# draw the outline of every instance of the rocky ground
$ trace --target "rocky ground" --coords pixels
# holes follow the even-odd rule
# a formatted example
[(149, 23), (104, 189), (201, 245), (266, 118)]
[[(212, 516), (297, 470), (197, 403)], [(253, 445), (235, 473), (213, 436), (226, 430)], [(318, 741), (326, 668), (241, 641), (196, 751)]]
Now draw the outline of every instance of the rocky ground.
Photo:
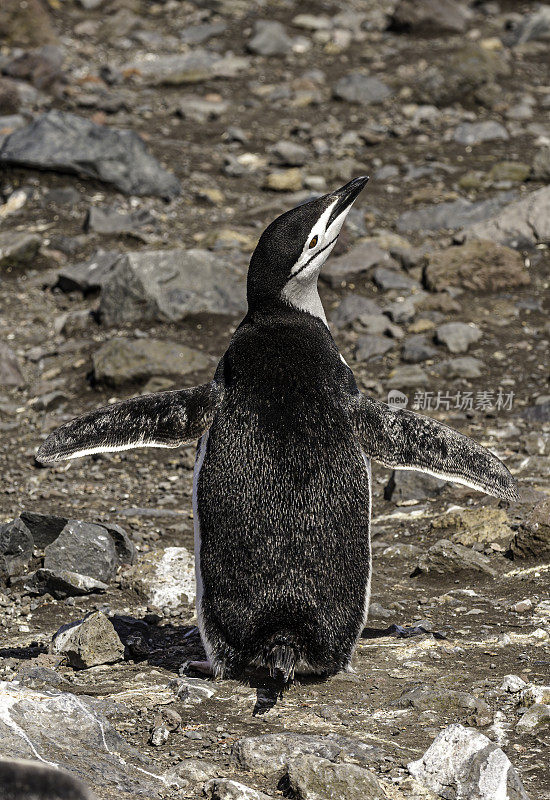
[[(99, 0), (4, 0), (0, 12), (0, 425), (4, 444), (0, 458), (0, 614), (4, 632), (0, 652), (0, 753), (65, 766), (103, 798), (416, 798), (550, 798), (550, 574), (549, 433), (550, 426), (548, 289), (550, 229), (550, 7), (531, 2), (375, 1), (280, 3), (221, 0), (211, 3)], [(247, 259), (263, 227), (280, 212), (363, 173), (371, 178), (324, 272), (321, 293), (337, 341), (363, 390), (384, 401), (393, 389), (415, 407), (467, 433), (496, 452), (516, 476), (523, 494), (513, 506), (422, 476), (374, 468), (374, 572), (370, 624), (358, 646), (353, 672), (322, 683), (297, 684), (275, 703), (261, 687), (186, 677), (181, 665), (202, 653), (194, 623), (191, 491), (194, 452), (149, 450), (100, 456), (43, 469), (33, 461), (37, 446), (51, 430), (70, 417), (118, 398), (208, 380), (243, 310)], [(399, 639), (391, 625), (421, 626), (420, 636)]]

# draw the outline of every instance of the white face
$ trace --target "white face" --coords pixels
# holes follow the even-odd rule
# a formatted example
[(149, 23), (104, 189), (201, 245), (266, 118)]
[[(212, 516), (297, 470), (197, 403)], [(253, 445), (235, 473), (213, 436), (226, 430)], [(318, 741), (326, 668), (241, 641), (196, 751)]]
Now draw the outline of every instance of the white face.
[(283, 290), (283, 295), (293, 306), (319, 317), (326, 323), (326, 319), (317, 290), (317, 278), (322, 267), (334, 247), (340, 231), (353, 204), (348, 205), (333, 221), (327, 229), (326, 226), (334, 207), (339, 201), (335, 199), (316, 222), (307, 238), (302, 252), (292, 269), (291, 276)]

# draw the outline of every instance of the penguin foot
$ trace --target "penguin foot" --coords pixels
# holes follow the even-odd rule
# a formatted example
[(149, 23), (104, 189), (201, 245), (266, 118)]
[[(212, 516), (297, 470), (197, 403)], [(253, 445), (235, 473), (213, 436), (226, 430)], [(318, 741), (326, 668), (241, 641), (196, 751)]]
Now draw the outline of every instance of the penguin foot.
[(180, 675), (189, 675), (195, 673), (199, 673), (210, 677), (214, 677), (214, 668), (209, 660), (196, 661), (188, 660), (182, 664), (179, 671)]

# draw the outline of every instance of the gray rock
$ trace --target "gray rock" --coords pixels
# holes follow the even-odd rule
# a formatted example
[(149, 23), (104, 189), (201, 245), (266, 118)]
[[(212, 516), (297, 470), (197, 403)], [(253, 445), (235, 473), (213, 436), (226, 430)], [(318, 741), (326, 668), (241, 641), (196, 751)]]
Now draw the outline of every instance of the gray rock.
[(493, 567), (489, 558), (469, 548), (442, 538), (429, 548), (426, 553), (421, 556), (415, 569), (413, 576), (421, 574), (452, 574), (463, 571), (469, 571), (480, 572), (494, 578), (502, 575), (502, 569), (499, 570)]
[(123, 659), (124, 655), (124, 647), (108, 617), (100, 611), (89, 613), (82, 619), (63, 626), (53, 635), (51, 651), (55, 654), (63, 655), (70, 665), (79, 669), (83, 669), (104, 664), (114, 663)]
[(357, 361), (366, 361), (376, 356), (382, 355), (391, 349), (395, 346), (395, 341), (385, 336), (367, 334), (359, 337), (357, 341), (356, 353), (355, 354)]
[(264, 793), (251, 788), (239, 782), (224, 778), (215, 778), (208, 781), (204, 787), (204, 793), (208, 800), (270, 800), (270, 797)]
[(442, 291), (452, 287), (475, 291), (493, 292), (500, 291), (508, 291), (513, 288), (530, 284), (530, 276), (525, 267), (522, 255), (516, 251), (493, 242), (479, 239), (471, 239), (462, 246), (455, 246), (426, 254), (423, 276), (426, 287), (431, 291)]
[(465, 357), (445, 360), (436, 366), (435, 371), (443, 377), (450, 379), (460, 378), (471, 379), (479, 377), (483, 374), (484, 365), (482, 361), (473, 357)]
[(293, 41), (287, 34), (285, 28), (280, 22), (269, 20), (257, 20), (254, 26), (254, 34), (247, 44), (247, 49), (252, 53), (264, 56), (281, 56), (292, 52)]
[(58, 599), (82, 596), (93, 593), (102, 593), (108, 589), (108, 585), (103, 582), (70, 570), (51, 570), (42, 568), (30, 574), (24, 583), (24, 588), (31, 594), (43, 595), (47, 593)]
[(390, 20), (391, 29), (401, 32), (421, 34), (461, 33), (465, 31), (468, 22), (472, 16), (472, 12), (463, 4), (454, 0), (399, 0)]
[(0, 386), (7, 387), (19, 387), (25, 385), (25, 380), (21, 371), (18, 357), (8, 345), (0, 341)]
[(192, 314), (204, 313), (228, 315), (238, 314), (244, 307), (244, 287), (235, 280), (240, 277), (226, 262), (209, 251), (196, 249), (185, 249), (131, 252), (122, 256), (103, 285), (100, 307), (102, 321), (109, 326), (142, 321), (179, 321)]
[(181, 41), (186, 44), (201, 44), (214, 37), (221, 35), (227, 28), (227, 24), (223, 19), (218, 21), (192, 25), (184, 29), (180, 34)]
[(550, 146), (546, 146), (539, 149), (533, 161), (532, 175), (535, 180), (550, 181)]
[(550, 705), (542, 703), (536, 703), (526, 710), (516, 725), (515, 729), (518, 734), (536, 734), (545, 730), (550, 729)]
[(379, 762), (383, 758), (384, 754), (380, 747), (332, 734), (327, 736), (286, 732), (240, 739), (233, 745), (232, 756), (240, 767), (273, 779), (281, 778), (285, 773), (288, 765), (297, 757), (310, 754), (331, 761), (352, 761), (362, 766)]
[(104, 344), (92, 356), (95, 381), (117, 387), (130, 382), (142, 382), (153, 376), (180, 377), (208, 368), (211, 363), (209, 358), (199, 351), (174, 342), (151, 339), (138, 339), (134, 340), (115, 337)]
[(384, 267), (376, 267), (373, 273), (373, 280), (378, 287), (384, 291), (393, 289), (409, 291), (414, 288), (419, 287), (417, 282), (398, 270), (388, 269)]
[(355, 71), (347, 74), (336, 82), (333, 93), (335, 98), (356, 104), (367, 105), (379, 103), (391, 95), (391, 91), (388, 86), (377, 78), (366, 75), (361, 72)]
[(361, 317), (367, 315), (380, 315), (380, 309), (375, 301), (360, 295), (350, 294), (344, 297), (334, 312), (331, 318), (331, 322), (338, 328), (342, 328), (352, 323)]
[(450, 322), (439, 326), (436, 330), (436, 341), (445, 345), (451, 353), (466, 353), (470, 346), (480, 340), (482, 333), (474, 323), (469, 324), (458, 322)]
[[(0, 755), (11, 758), (38, 759), (63, 767), (82, 780), (102, 797), (126, 794), (137, 800), (155, 800), (166, 795), (166, 785), (161, 776), (156, 777), (154, 764), (125, 742), (109, 722), (100, 709), (101, 703), (86, 696), (52, 690), (46, 692), (32, 690), (10, 682), (0, 684), (0, 704), (4, 711), (0, 720)], [(79, 796), (66, 793), (60, 796), (65, 800)], [(52, 795), (43, 795), (44, 800), (51, 800)]]
[(32, 536), (29, 530), (20, 518), (16, 520), (0, 525), (0, 576), (4, 571), (7, 576), (11, 576), (18, 575), (25, 571), (29, 564), (32, 557), (34, 544)]
[(126, 64), (122, 67), (122, 71), (129, 71), (140, 76), (141, 80), (152, 86), (168, 85), (173, 86), (198, 83), (214, 78), (234, 78), (250, 64), (246, 57), (238, 57), (228, 53), (223, 56), (202, 48), (195, 48), (187, 53), (166, 55), (155, 55), (152, 59), (149, 53), (146, 57)]
[(484, 221), (469, 225), (465, 231), (466, 239), (486, 239), (520, 249), (523, 245), (531, 246), (541, 243), (550, 243), (550, 185), (531, 193), (522, 199), (509, 204), (498, 213), (492, 214)]
[(62, 269), (59, 274), (57, 285), (63, 292), (81, 291), (85, 294), (101, 289), (111, 274), (120, 257), (120, 253), (113, 251), (97, 251), (90, 259)]
[(512, 37), (512, 45), (518, 45), (533, 40), (550, 40), (550, 5), (541, 5), (537, 10), (530, 14), (526, 14), (514, 31)]
[[(14, 231), (0, 232), (0, 268), (19, 266), (30, 264), (37, 254), (42, 242), (41, 237), (36, 234)], [(0, 161), (2, 151), (0, 149)]]
[(403, 338), (404, 334), (403, 329), (392, 323), (385, 314), (376, 313), (374, 314), (361, 314), (357, 320), (363, 330), (372, 335), (379, 335), (383, 334), (398, 339)]
[(294, 142), (285, 140), (281, 140), (272, 147), (272, 154), (274, 162), (283, 166), (302, 166), (308, 162), (311, 157), (309, 150), (304, 146)]
[(492, 715), (489, 707), (485, 701), (467, 692), (438, 687), (420, 686), (404, 692), (392, 705), (402, 709), (411, 707), (419, 711), (434, 710), (453, 717), (458, 712), (464, 717), (464, 721), (470, 724), (487, 725), (492, 722)]
[(168, 784), (175, 786), (190, 793), (194, 790), (198, 794), (198, 785), (216, 776), (218, 768), (215, 764), (205, 759), (191, 758), (185, 758), (165, 772), (164, 776)]
[(402, 360), (408, 363), (419, 363), (433, 358), (437, 355), (437, 351), (428, 341), (425, 336), (419, 334), (408, 337), (405, 341), (402, 348), (401, 355)]
[(504, 800), (529, 800), (523, 787), (520, 778), (504, 752), (494, 743), (478, 731), (455, 724), (442, 730), (420, 760), (408, 764), (409, 772), (422, 784), (441, 796), (453, 797), (457, 800), (495, 800), (500, 797)]
[[(497, 213), (511, 197), (508, 192), (501, 195), (477, 202), (471, 202), (462, 198), (452, 201), (405, 212), (397, 219), (397, 228), (399, 232), (430, 231), (436, 231), (442, 229), (456, 230), (490, 218)], [(492, 238), (485, 236), (478, 236), (474, 238)]]
[(10, 134), (0, 148), (0, 163), (47, 170), (73, 173), (82, 178), (93, 178), (114, 186), (125, 194), (140, 195), (154, 195), (168, 198), (178, 195), (181, 190), (179, 182), (173, 175), (162, 168), (156, 159), (149, 154), (142, 140), (135, 132), (114, 129), (99, 125), (71, 113), (53, 110), (39, 117), (25, 127)]
[(45, 515), (34, 512), (25, 511), (20, 514), (20, 518), (30, 532), (34, 542), (34, 546), (39, 550), (43, 550), (47, 545), (52, 543), (59, 535), (67, 523), (68, 519), (52, 515)]
[(135, 546), (124, 529), (119, 525), (107, 523), (101, 525), (107, 530), (113, 541), (119, 563), (132, 565), (135, 561), (137, 552)]
[(115, 576), (119, 562), (114, 542), (106, 529), (102, 526), (91, 523), (71, 520), (63, 529), (55, 541), (45, 548), (44, 568), (55, 573), (69, 571), (84, 575), (101, 582), (107, 582)]
[(23, 759), (2, 759), (0, 761), (0, 784), (3, 788), (2, 795), (5, 800), (96, 800), (96, 797), (85, 785), (70, 773), (65, 770), (33, 760)]
[(219, 100), (211, 100), (205, 99), (199, 96), (187, 96), (178, 100), (177, 109), (178, 114), (185, 119), (189, 119), (201, 124), (211, 120), (217, 119), (221, 116), (228, 110), (229, 106), (227, 102)]
[(413, 294), (407, 296), (403, 298), (399, 298), (384, 307), (384, 313), (395, 323), (399, 324), (411, 322), (416, 314), (416, 308), (427, 296), (426, 292), (422, 291), (418, 291)]
[(312, 755), (303, 755), (291, 760), (288, 766), (287, 778), (289, 787), (294, 796), (304, 800), (333, 800), (333, 798), (346, 798), (346, 800), (384, 800), (387, 796), (376, 777), (368, 770), (354, 764), (333, 763), (329, 760)]
[(375, 242), (365, 242), (359, 244), (347, 253), (331, 260), (320, 274), (321, 280), (329, 283), (332, 287), (336, 288), (347, 282), (353, 281), (365, 274), (368, 270), (375, 266), (398, 267), (397, 263), (392, 258), (389, 253), (382, 249)]
[(410, 505), (439, 494), (447, 484), (447, 482), (421, 472), (405, 470), (394, 470), (384, 490), (384, 495), (385, 499), (390, 500), (397, 505)]
[(415, 388), (425, 386), (429, 383), (428, 377), (421, 367), (416, 364), (398, 366), (391, 371), (387, 384), (388, 388), (402, 390), (408, 388)]
[(87, 232), (92, 232), (109, 235), (118, 234), (130, 234), (136, 236), (141, 236), (140, 231), (146, 226), (150, 226), (154, 223), (154, 219), (146, 209), (141, 209), (128, 213), (120, 212), (115, 208), (92, 206), (89, 210), (85, 222), (84, 227)]
[(478, 144), (486, 141), (501, 140), (509, 140), (509, 135), (505, 127), (496, 121), (487, 120), (486, 121), (471, 123), (463, 123), (457, 127), (454, 133), (454, 141), (458, 143), (467, 145)]

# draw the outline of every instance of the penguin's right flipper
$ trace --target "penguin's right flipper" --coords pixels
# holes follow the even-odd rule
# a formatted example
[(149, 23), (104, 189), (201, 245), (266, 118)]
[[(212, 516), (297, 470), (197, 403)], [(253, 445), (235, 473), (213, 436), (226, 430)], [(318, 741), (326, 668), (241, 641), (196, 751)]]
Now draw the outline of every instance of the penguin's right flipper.
[(361, 395), (351, 399), (350, 417), (357, 437), (366, 456), (388, 467), (424, 472), (440, 478), (462, 484), (494, 496), (511, 501), (519, 499), (516, 481), (502, 462), (487, 449), (466, 436), (430, 418), (402, 409), (394, 410), (387, 405), (368, 397)]
[(141, 447), (155, 447), (172, 448), (191, 443), (201, 437), (211, 425), (215, 411), (223, 398), (223, 388), (214, 382), (188, 389), (169, 391), (146, 395), (101, 408), (83, 415), (61, 426), (51, 434), (41, 446), (35, 459), (42, 463), (50, 463), (92, 454), (125, 450)]

